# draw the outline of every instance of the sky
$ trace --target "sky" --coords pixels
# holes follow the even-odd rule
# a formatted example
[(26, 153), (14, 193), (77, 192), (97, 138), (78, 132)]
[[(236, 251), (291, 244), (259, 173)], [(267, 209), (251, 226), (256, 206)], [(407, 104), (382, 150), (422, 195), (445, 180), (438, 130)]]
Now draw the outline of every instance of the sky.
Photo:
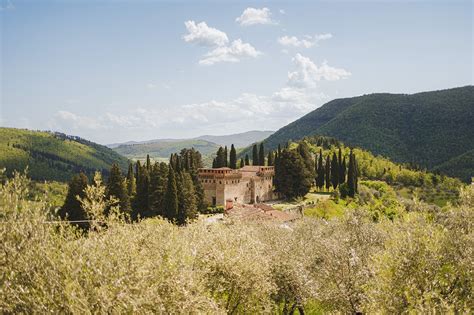
[(58, 131), (82, 137), (102, 144), (163, 138), (185, 138), (208, 134), (220, 135), (256, 130), (276, 130), (333, 99), (380, 92), (411, 93), (449, 88), (473, 84), (473, 1), (190, 1), (120, 1), (38, 0), (34, 1), (0, 0), (0, 102), (0, 126)]

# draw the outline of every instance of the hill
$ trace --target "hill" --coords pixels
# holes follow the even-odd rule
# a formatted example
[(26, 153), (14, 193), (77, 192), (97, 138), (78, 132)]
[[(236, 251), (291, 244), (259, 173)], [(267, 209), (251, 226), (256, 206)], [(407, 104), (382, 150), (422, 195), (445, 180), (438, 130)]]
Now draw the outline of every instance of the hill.
[[(274, 149), (280, 144), (314, 135), (322, 135), (334, 137), (349, 145), (361, 147), (378, 155), (383, 155), (397, 162), (414, 164), (432, 170), (438, 170), (448, 175), (456, 176), (468, 182), (473, 174), (474, 162), (472, 150), (474, 150), (474, 131), (472, 127), (474, 119), (474, 85), (458, 88), (413, 94), (374, 94), (333, 100), (279, 130), (263, 141), (267, 148)], [(249, 147), (240, 154), (250, 153)]]
[(156, 160), (163, 159), (168, 159), (171, 154), (180, 152), (184, 148), (193, 148), (199, 151), (204, 156), (210, 155), (216, 152), (219, 147), (219, 145), (215, 143), (203, 140), (196, 140), (191, 139), (187, 140), (158, 140), (154, 142), (140, 143), (137, 144), (121, 145), (112, 149), (122, 155), (132, 159), (141, 160), (145, 159), (147, 154), (152, 158)]
[(238, 148), (247, 146), (255, 142), (261, 141), (272, 134), (274, 131), (249, 131), (243, 133), (219, 136), (209, 135), (205, 135), (190, 139), (158, 139), (139, 142), (133, 141), (121, 144), (118, 143), (107, 145), (118, 153), (132, 159), (143, 160), (148, 153), (154, 160), (164, 159), (168, 159), (170, 154), (179, 152), (184, 148), (193, 148), (199, 151), (202, 155), (206, 164), (213, 162), (210, 158), (217, 150), (221, 146), (226, 146), (230, 147), (232, 143)]
[(28, 165), (28, 173), (31, 178), (37, 180), (49, 180), (66, 181), (70, 179), (72, 175), (76, 174), (80, 171), (84, 171), (86, 174), (91, 175), (97, 170), (101, 170), (104, 174), (108, 174), (109, 169), (113, 163), (118, 163), (122, 169), (126, 170), (128, 164), (128, 160), (107, 147), (76, 137), (58, 133), (9, 128), (0, 128), (0, 168), (6, 168), (8, 176), (15, 170), (23, 171)]
[(253, 143), (261, 141), (274, 133), (274, 131), (257, 131), (253, 130), (255, 131), (250, 131), (242, 133), (227, 135), (218, 136), (208, 135), (203, 135), (194, 139), (199, 139), (204, 140), (218, 144), (223, 146), (227, 145), (229, 148), (233, 143), (236, 148), (242, 148), (247, 146)]

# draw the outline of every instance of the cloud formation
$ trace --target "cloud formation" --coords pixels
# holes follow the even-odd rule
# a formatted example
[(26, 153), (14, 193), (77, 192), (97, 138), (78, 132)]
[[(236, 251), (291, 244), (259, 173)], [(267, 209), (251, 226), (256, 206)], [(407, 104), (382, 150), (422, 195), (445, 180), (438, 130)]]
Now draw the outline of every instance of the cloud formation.
[(317, 86), (317, 82), (323, 79), (329, 81), (334, 81), (347, 78), (351, 75), (351, 73), (341, 68), (336, 68), (328, 65), (326, 60), (319, 67), (309, 58), (297, 53), (293, 59), (293, 63), (296, 65), (296, 70), (288, 73), (288, 85), (293, 87), (302, 88), (314, 88)]
[(237, 39), (232, 42), (230, 46), (222, 46), (218, 47), (204, 55), (204, 56), (199, 62), (199, 64), (204, 65), (212, 65), (216, 63), (223, 62), (239, 62), (242, 58), (249, 57), (255, 58), (263, 54), (257, 50), (251, 45), (247, 43), (243, 43), (241, 39)]
[[(310, 59), (297, 53), (293, 59), (294, 69), (288, 73), (286, 84), (276, 91), (268, 95), (260, 95), (253, 93), (243, 93), (232, 99), (224, 101), (215, 99), (205, 102), (185, 104), (177, 106), (143, 106), (130, 107), (130, 111), (120, 114), (108, 112), (101, 115), (91, 116), (85, 116), (67, 111), (58, 111), (50, 124), (52, 129), (61, 130), (72, 133), (88, 131), (92, 134), (113, 133), (119, 131), (124, 132), (142, 134), (150, 130), (175, 130), (179, 128), (188, 130), (192, 133), (223, 129), (230, 130), (241, 130), (243, 124), (248, 129), (257, 128), (277, 128), (316, 108), (330, 97), (320, 91), (317, 83), (322, 80), (333, 81), (350, 77), (349, 71), (329, 66), (325, 61), (319, 67)], [(216, 54), (216, 59), (227, 54)]]
[(207, 66), (222, 62), (238, 62), (244, 58), (255, 58), (263, 54), (248, 43), (244, 43), (241, 39), (234, 40), (229, 45), (229, 40), (225, 32), (219, 30), (208, 26), (204, 21), (197, 24), (193, 21), (190, 20), (185, 22), (188, 34), (183, 35), (184, 42), (195, 43), (202, 46), (208, 47), (212, 47), (213, 49), (204, 55), (202, 59), (199, 60), (199, 64)]
[(325, 40), (332, 38), (332, 34), (328, 33), (324, 33), (326, 34), (317, 34), (313, 36), (307, 35), (300, 39), (295, 36), (286, 36), (286, 35), (279, 38), (278, 39), (278, 43), (284, 46), (291, 46), (301, 48), (309, 48), (313, 46), (318, 44), (320, 41)]
[(278, 24), (271, 19), (271, 13), (270, 9), (266, 8), (267, 7), (260, 9), (248, 7), (243, 12), (240, 17), (237, 17), (235, 21), (242, 26), (248, 26), (260, 24)]
[(226, 45), (229, 41), (226, 33), (212, 27), (209, 27), (205, 22), (201, 22), (196, 25), (195, 21), (190, 20), (185, 22), (185, 24), (188, 34), (183, 35), (183, 40), (189, 43), (194, 43), (203, 46), (211, 46), (209, 47)]

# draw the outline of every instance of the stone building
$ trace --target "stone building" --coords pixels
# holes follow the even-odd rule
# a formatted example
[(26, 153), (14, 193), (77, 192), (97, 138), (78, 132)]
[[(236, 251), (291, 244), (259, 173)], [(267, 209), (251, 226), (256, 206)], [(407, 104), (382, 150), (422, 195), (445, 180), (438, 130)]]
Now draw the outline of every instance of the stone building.
[(199, 169), (199, 177), (205, 192), (206, 199), (210, 205), (219, 206), (226, 206), (226, 202), (246, 204), (258, 203), (274, 199), (276, 195), (273, 191), (274, 166), (244, 166), (243, 168), (234, 170), (226, 167), (213, 169), (211, 168), (205, 168)]

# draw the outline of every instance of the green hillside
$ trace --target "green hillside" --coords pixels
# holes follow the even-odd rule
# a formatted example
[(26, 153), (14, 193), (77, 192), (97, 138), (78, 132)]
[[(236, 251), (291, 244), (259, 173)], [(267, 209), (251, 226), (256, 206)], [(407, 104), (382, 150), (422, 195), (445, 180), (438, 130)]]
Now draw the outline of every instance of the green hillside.
[(0, 168), (6, 168), (8, 176), (14, 170), (18, 170), (23, 171), (28, 165), (28, 173), (31, 178), (37, 180), (50, 180), (65, 181), (69, 180), (72, 175), (76, 174), (80, 171), (83, 171), (90, 176), (95, 170), (100, 170), (106, 175), (112, 163), (118, 163), (122, 169), (126, 169), (128, 164), (128, 160), (107, 147), (76, 137), (64, 135), (65, 134), (20, 129), (6, 128), (0, 128)]
[(155, 142), (121, 145), (112, 149), (122, 155), (132, 159), (141, 160), (145, 159), (148, 153), (153, 160), (167, 159), (173, 153), (179, 153), (184, 148), (193, 148), (199, 151), (204, 156), (209, 156), (215, 153), (220, 146), (215, 143), (204, 140), (187, 139), (185, 140), (159, 140)]
[[(412, 94), (373, 94), (350, 98), (333, 100), (279, 130), (264, 141), (266, 148), (274, 149), (279, 144), (284, 144), (291, 140), (295, 140), (312, 135), (324, 135), (336, 138), (351, 146), (357, 146), (370, 151), (377, 155), (383, 155), (397, 162), (414, 164), (433, 170), (438, 170), (448, 175), (459, 177), (466, 181), (470, 180), (474, 166), (473, 154), (468, 152), (474, 150), (474, 86), (468, 86), (452, 89)], [(249, 148), (242, 153), (249, 153)]]

